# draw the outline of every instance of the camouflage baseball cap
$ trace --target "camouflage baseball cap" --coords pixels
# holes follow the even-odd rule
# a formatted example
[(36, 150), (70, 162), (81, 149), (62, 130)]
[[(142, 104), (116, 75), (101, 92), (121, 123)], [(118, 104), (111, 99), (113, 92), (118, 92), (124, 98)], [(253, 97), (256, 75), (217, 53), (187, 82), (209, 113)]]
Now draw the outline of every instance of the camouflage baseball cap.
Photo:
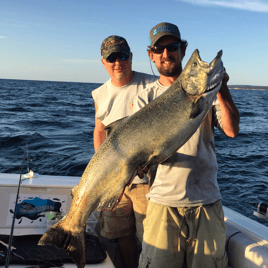
[(173, 24), (165, 22), (157, 24), (155, 27), (154, 27), (151, 29), (149, 37), (149, 44), (150, 46), (154, 46), (157, 41), (162, 37), (168, 35), (174, 36), (175, 37), (179, 39), (179, 41), (181, 40), (181, 36), (179, 30), (177, 26)]
[(107, 59), (112, 53), (122, 52), (120, 53), (130, 54), (130, 49), (128, 44), (126, 40), (122, 37), (114, 35), (108, 37), (102, 42), (101, 49), (101, 55), (103, 59)]

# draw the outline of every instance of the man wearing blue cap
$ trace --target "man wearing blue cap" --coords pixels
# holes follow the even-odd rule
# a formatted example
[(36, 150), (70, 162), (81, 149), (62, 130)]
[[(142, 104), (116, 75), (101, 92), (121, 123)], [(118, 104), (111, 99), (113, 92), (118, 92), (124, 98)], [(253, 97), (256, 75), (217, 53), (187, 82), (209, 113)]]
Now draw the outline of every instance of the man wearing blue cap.
[[(105, 127), (114, 122), (125, 117), (133, 114), (133, 98), (147, 86), (157, 79), (155, 76), (132, 71), (132, 54), (126, 40), (122, 37), (113, 35), (108, 37), (102, 42), (101, 49), (101, 61), (111, 78), (100, 87), (93, 91), (92, 95), (95, 102), (95, 112), (94, 147), (96, 152), (106, 138), (106, 132)], [(135, 234), (141, 242), (143, 238), (143, 221), (146, 215), (147, 205), (146, 194), (149, 192), (148, 177), (141, 179), (136, 175), (131, 185), (126, 187), (121, 200), (114, 211), (104, 211), (100, 213), (99, 221), (101, 228), (100, 234), (109, 239), (117, 239), (119, 247), (124, 263), (124, 267), (132, 268), (136, 268), (138, 264), (138, 252)]]
[[(180, 268), (184, 267), (191, 268), (227, 268), (228, 260), (225, 251), (225, 225), (220, 193), (217, 181), (217, 162), (214, 144), (214, 126), (221, 130), (226, 136), (235, 137), (239, 130), (239, 113), (232, 99), (227, 84), (228, 76), (226, 73), (220, 90), (210, 110), (201, 125), (189, 140), (174, 154), (170, 158), (158, 165), (154, 182), (147, 197), (148, 201), (147, 215), (144, 221), (144, 239), (138, 268)], [(160, 23), (151, 29), (149, 38), (150, 44), (148, 51), (149, 57), (155, 64), (160, 74), (160, 78), (136, 96), (134, 100), (134, 110), (136, 111), (144, 106), (167, 90), (179, 76), (182, 71), (182, 60), (186, 53), (187, 42), (182, 40), (178, 27), (170, 23)]]

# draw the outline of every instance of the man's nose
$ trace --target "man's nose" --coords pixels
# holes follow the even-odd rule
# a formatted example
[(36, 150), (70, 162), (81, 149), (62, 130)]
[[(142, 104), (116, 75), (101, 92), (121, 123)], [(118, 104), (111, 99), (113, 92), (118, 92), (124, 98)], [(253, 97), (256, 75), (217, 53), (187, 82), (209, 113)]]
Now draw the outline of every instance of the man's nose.
[(163, 52), (163, 57), (168, 58), (168, 57), (170, 54), (170, 53), (167, 49), (166, 47)]
[(117, 57), (115, 62), (116, 64), (120, 64), (120, 60), (119, 57)]

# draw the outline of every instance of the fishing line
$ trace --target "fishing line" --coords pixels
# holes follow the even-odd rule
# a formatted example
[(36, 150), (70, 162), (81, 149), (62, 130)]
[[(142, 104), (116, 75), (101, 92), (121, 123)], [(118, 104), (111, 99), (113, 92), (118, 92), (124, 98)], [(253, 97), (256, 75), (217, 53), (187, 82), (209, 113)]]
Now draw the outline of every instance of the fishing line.
[[(21, 185), (22, 169), (24, 164), (26, 152), (27, 152), (27, 162), (28, 160), (28, 146), (26, 142), (26, 149), (24, 153), (23, 162), (22, 162), (20, 175), (18, 189), (17, 188), (17, 193), (15, 205), (13, 217), (11, 229), (11, 233), (10, 234), (8, 246), (6, 258), (5, 268), (8, 268), (10, 259), (11, 245), (12, 242), (14, 229), (15, 225), (15, 221), (17, 209), (17, 205), (19, 196), (20, 186)], [(28, 164), (27, 167), (28, 169)]]

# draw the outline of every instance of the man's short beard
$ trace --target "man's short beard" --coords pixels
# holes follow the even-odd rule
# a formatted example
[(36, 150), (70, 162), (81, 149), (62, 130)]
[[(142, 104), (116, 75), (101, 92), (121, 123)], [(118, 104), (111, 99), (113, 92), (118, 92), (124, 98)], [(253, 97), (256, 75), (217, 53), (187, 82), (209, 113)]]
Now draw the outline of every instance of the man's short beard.
[(175, 63), (175, 65), (170, 68), (167, 69), (161, 66), (159, 67), (157, 67), (159, 73), (164, 76), (171, 77), (177, 76), (181, 73), (182, 69), (182, 67), (181, 62), (179, 63)]

